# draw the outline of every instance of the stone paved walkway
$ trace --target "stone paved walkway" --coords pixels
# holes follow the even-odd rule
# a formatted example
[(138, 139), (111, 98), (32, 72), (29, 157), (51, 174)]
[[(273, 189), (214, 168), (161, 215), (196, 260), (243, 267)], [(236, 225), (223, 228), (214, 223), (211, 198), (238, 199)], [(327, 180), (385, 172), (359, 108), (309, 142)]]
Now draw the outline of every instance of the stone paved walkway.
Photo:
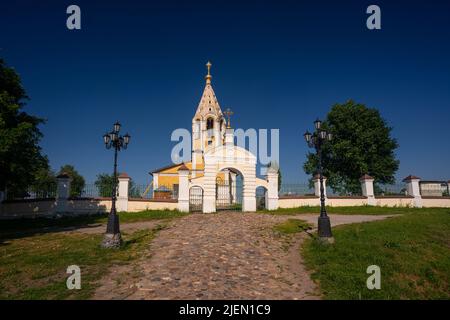
[[(302, 259), (299, 253), (299, 246), (306, 233), (299, 234), (289, 240), (273, 232), (274, 225), (290, 218), (302, 219), (317, 224), (317, 215), (303, 214), (296, 216), (279, 216), (251, 213), (224, 212), (219, 214), (194, 214), (173, 221), (168, 228), (160, 231), (152, 243), (146, 255), (133, 266), (121, 266), (113, 267), (110, 274), (102, 282), (93, 299), (320, 299), (320, 293), (302, 264)], [(390, 216), (330, 215), (332, 225), (385, 219)], [(135, 273), (129, 272), (132, 267)]]

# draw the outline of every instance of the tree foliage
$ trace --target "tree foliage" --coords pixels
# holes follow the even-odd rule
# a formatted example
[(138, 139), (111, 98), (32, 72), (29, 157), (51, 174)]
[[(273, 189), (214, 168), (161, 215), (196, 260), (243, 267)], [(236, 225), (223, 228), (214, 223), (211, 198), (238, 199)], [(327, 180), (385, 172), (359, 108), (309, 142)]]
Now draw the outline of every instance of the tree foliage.
[(56, 195), (57, 182), (56, 177), (54, 173), (51, 169), (47, 167), (43, 167), (38, 170), (35, 175), (33, 183), (31, 184), (30, 191), (34, 192), (38, 198), (44, 198), (55, 197)]
[(111, 197), (113, 188), (114, 179), (112, 174), (102, 173), (103, 174), (98, 174), (95, 183), (94, 183), (98, 190), (101, 197)]
[(23, 111), (28, 99), (19, 77), (15, 70), (7, 66), (4, 61), (0, 58), (0, 191), (7, 190), (13, 194), (22, 193), (35, 181), (36, 176), (42, 168), (48, 168), (48, 160), (41, 152), (39, 145), (42, 135), (39, 126), (45, 120), (31, 115)]
[[(112, 194), (113, 186), (114, 179), (112, 174), (102, 173), (103, 174), (98, 174), (95, 183), (94, 183), (98, 190), (101, 197), (111, 197)], [(140, 196), (139, 190), (135, 184), (132, 179), (130, 179), (129, 186), (129, 197), (134, 198), (139, 198)]]
[[(324, 174), (328, 179), (327, 183), (336, 191), (343, 193), (359, 193), (361, 189), (359, 179), (365, 173), (375, 178), (376, 183), (388, 184), (395, 182), (394, 175), (400, 165), (395, 156), (395, 150), (398, 146), (397, 141), (391, 137), (392, 129), (381, 116), (377, 109), (370, 108), (351, 100), (343, 104), (334, 104), (322, 126), (333, 134), (333, 140), (324, 144), (322, 159)], [(318, 159), (314, 153), (309, 153), (303, 167), (306, 174), (315, 174), (317, 170)]]
[(74, 167), (74, 166), (66, 164), (66, 165), (62, 166), (59, 172), (59, 174), (66, 173), (71, 179), (70, 196), (73, 197), (80, 197), (85, 186), (85, 180), (78, 172)]

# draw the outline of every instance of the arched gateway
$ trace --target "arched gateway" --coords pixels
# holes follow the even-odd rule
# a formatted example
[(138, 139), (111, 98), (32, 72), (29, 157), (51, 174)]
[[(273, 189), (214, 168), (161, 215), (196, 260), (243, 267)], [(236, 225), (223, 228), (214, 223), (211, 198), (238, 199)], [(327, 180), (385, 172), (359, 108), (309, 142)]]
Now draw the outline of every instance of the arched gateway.
[[(191, 161), (185, 163), (172, 165), (152, 171), (153, 179), (153, 190), (158, 190), (162, 185), (169, 190), (178, 190), (178, 206), (180, 211), (199, 211), (200, 207), (203, 213), (216, 212), (217, 209), (242, 207), (242, 211), (257, 211), (256, 192), (256, 187), (263, 187), (266, 191), (264, 204), (267, 209), (278, 209), (278, 172), (274, 169), (269, 169), (265, 180), (256, 177), (256, 156), (245, 149), (234, 145), (234, 134), (231, 128), (229, 116), (233, 113), (229, 110), (223, 113), (220, 107), (218, 100), (212, 87), (210, 69), (212, 65), (208, 62), (207, 66), (208, 72), (205, 78), (206, 82), (205, 87), (195, 114), (192, 120), (192, 140)], [(242, 180), (242, 190), (237, 190), (237, 176)], [(224, 116), (228, 116), (227, 122)]]
[(231, 172), (230, 179), (234, 176), (242, 175), (242, 195), (237, 195), (237, 191), (233, 191), (233, 183), (230, 183), (231, 188), (229, 202), (231, 205), (236, 200), (238, 196), (242, 198), (242, 211), (256, 211), (257, 207), (256, 187), (263, 187), (267, 192), (265, 198), (265, 207), (270, 210), (278, 208), (278, 174), (276, 170), (272, 168), (268, 168), (267, 179), (256, 178), (256, 157), (246, 149), (233, 145), (234, 135), (232, 129), (227, 129), (225, 135), (225, 140), (224, 144), (214, 148), (209, 149), (204, 156), (204, 175), (199, 177), (192, 178), (188, 178), (189, 169), (183, 165), (179, 170), (180, 177), (179, 198), (179, 209), (182, 211), (188, 211), (187, 209), (192, 208), (192, 201), (201, 202), (196, 199), (190, 198), (188, 203), (183, 203), (185, 190), (192, 190), (192, 188), (199, 187), (203, 190), (201, 203), (203, 213), (217, 212), (218, 204), (222, 205), (224, 200), (223, 195), (218, 195), (219, 189), (217, 186), (217, 177), (225, 170)]

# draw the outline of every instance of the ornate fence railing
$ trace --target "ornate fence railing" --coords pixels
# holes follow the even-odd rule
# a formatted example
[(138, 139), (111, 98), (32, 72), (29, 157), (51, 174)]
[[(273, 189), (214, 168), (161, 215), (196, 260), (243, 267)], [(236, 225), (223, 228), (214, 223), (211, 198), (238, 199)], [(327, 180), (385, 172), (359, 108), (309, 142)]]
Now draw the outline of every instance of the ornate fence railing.
[(443, 181), (420, 181), (419, 185), (420, 189), (420, 192), (422, 196), (437, 197), (447, 196), (448, 198), (450, 191), (449, 186), (449, 182)]
[(77, 197), (86, 198), (108, 197), (112, 196), (113, 189), (113, 185), (98, 185), (94, 183), (87, 183), (83, 188), (79, 196)]
[(281, 185), (281, 187), (279, 191), (279, 196), (299, 196), (310, 195), (314, 195), (314, 188), (311, 188), (308, 183), (286, 183)]
[(178, 199), (178, 184), (170, 185), (160, 185), (154, 189), (152, 185), (144, 184), (133, 184), (129, 189), (129, 198), (146, 199), (154, 199), (158, 200), (171, 199)]
[(378, 184), (374, 184), (374, 190), (375, 196), (408, 196), (407, 191), (406, 184), (402, 183), (398, 183), (396, 184), (388, 184), (390, 185), (383, 184), (385, 185)]
[(6, 192), (6, 196), (5, 199), (8, 200), (15, 200), (38, 199), (52, 199), (56, 197), (56, 184), (55, 186), (51, 186), (43, 188), (29, 188), (25, 191), (11, 192)]

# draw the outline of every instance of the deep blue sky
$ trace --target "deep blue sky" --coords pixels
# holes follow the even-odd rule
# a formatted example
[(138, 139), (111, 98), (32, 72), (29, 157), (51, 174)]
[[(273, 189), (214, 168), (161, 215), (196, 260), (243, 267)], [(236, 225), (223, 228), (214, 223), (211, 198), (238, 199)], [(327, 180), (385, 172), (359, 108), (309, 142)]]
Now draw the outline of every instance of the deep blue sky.
[[(393, 135), (400, 144), (397, 154), (401, 164), (397, 177), (402, 178), (411, 173), (426, 179), (450, 179), (450, 5), (448, 1), (257, 1), (172, 1), (73, 1), (3, 1), (0, 5), (0, 56), (18, 71), (30, 98), (26, 111), (48, 119), (42, 127), (44, 138), (41, 144), (55, 170), (65, 163), (72, 164), (91, 182), (98, 173), (112, 171), (112, 152), (103, 148), (101, 136), (118, 118), (133, 137), (129, 149), (120, 154), (120, 170), (125, 171), (141, 184), (149, 180), (148, 171), (170, 163), (171, 133), (174, 128), (189, 128), (204, 86), (205, 64), (208, 59), (212, 61), (213, 86), (222, 107), (230, 106), (235, 112), (233, 125), (240, 128), (280, 128), (281, 165), (284, 181), (303, 182), (307, 179), (301, 168), (307, 151), (302, 134), (317, 116), (324, 117), (332, 104), (352, 99), (378, 109), (393, 128)], [(366, 7), (377, 3), (382, 9), (382, 31), (369, 31), (366, 27)], [(66, 7), (71, 4), (80, 5), (82, 12), (82, 31), (66, 30)]]

